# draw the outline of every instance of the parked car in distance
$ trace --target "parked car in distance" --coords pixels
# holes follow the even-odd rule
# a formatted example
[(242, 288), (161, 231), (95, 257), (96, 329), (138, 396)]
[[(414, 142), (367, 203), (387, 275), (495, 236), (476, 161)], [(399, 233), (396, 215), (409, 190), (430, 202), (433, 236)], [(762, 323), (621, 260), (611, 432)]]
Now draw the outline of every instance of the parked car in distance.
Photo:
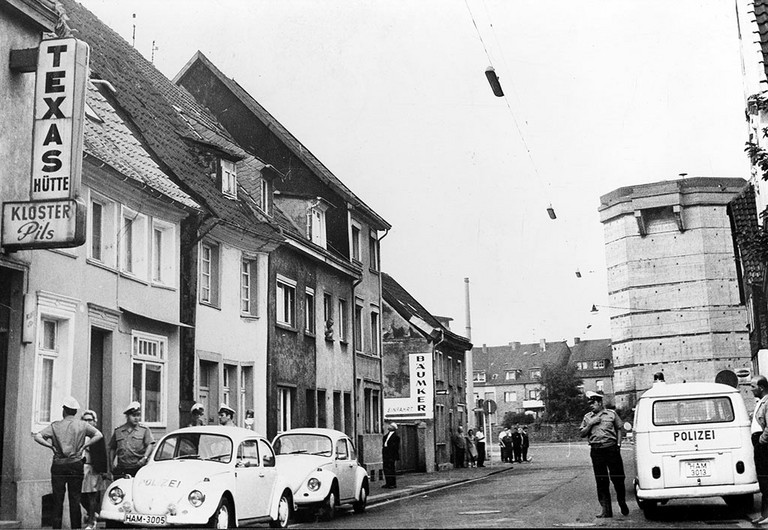
[(273, 445), (276, 453), (278, 472), (287, 478), (291, 488), (296, 509), (319, 511), (325, 519), (333, 519), (337, 506), (350, 503), (357, 514), (365, 511), (369, 492), (369, 478), (367, 472), (358, 462), (354, 445), (345, 433), (331, 429), (317, 428), (300, 428), (284, 432), (274, 438)]
[(269, 522), (271, 526), (284, 528), (289, 525), (293, 508), (292, 491), (285, 479), (277, 472), (275, 453), (269, 441), (253, 431), (237, 427), (201, 426), (180, 429), (167, 434), (157, 444), (148, 463), (138, 471), (135, 477), (118, 478), (106, 489), (99, 517), (109, 527), (129, 525), (144, 526), (182, 526), (205, 525), (216, 528), (225, 528), (260, 522)]

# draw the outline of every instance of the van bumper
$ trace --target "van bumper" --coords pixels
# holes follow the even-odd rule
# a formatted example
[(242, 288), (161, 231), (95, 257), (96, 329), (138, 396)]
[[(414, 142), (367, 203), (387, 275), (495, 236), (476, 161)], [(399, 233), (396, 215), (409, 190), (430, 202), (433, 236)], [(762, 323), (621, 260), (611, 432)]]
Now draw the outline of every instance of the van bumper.
[(636, 488), (636, 498), (643, 500), (658, 500), (688, 498), (698, 498), (750, 494), (759, 493), (759, 484), (756, 482), (752, 483), (735, 485), (720, 485), (670, 488), (660, 489), (646, 489)]

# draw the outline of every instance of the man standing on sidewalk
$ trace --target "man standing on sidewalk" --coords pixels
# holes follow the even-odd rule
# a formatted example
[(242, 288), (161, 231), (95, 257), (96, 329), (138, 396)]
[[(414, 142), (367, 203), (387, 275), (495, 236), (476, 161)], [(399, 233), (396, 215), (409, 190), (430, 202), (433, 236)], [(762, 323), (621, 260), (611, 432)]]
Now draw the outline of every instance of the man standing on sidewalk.
[(38, 444), (53, 450), (53, 459), (51, 467), (51, 482), (53, 498), (52, 528), (62, 528), (63, 509), (65, 490), (68, 495), (71, 528), (78, 530), (81, 526), (81, 510), (80, 505), (82, 484), (84, 473), (83, 450), (104, 438), (102, 433), (90, 424), (75, 418), (80, 405), (73, 397), (68, 397), (62, 402), (63, 419), (51, 423), (33, 437)]
[(482, 428), (478, 428), (475, 430), (476, 444), (478, 456), (477, 459), (477, 467), (485, 467), (484, 464), (486, 457), (486, 450), (485, 435)]
[(768, 379), (761, 374), (752, 378), (750, 386), (754, 397), (759, 399), (754, 411), (751, 426), (753, 450), (755, 465), (759, 487), (761, 494), (761, 509), (760, 516), (752, 522), (758, 525), (768, 524)]
[(609, 482), (613, 482), (622, 515), (627, 515), (629, 510), (625, 500), (625, 476), (620, 449), (622, 437), (621, 431), (622, 423), (618, 415), (614, 410), (606, 409), (603, 404), (603, 395), (587, 390), (586, 395), (589, 402), (590, 410), (584, 417), (580, 429), (581, 437), (587, 437), (591, 448), (590, 454), (597, 487), (598, 500), (602, 508), (602, 512), (595, 517), (602, 518), (608, 518), (613, 517)]
[(383, 439), (382, 452), (383, 470), (385, 477), (385, 483), (382, 487), (386, 489), (396, 489), (396, 463), (400, 458), (400, 440), (397, 431), (397, 424), (394, 422), (389, 422), (388, 427), (388, 433), (384, 435)]

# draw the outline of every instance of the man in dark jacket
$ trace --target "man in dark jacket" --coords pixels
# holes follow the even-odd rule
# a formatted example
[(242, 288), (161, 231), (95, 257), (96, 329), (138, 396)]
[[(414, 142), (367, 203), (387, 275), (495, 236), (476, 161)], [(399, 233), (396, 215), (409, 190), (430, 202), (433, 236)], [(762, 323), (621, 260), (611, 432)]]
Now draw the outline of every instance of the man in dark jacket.
[(511, 435), (513, 449), (513, 453), (514, 461), (518, 463), (522, 463), (522, 434), (519, 425), (515, 425)]
[(523, 426), (521, 430), (522, 440), (521, 450), (522, 452), (522, 462), (529, 462), (528, 454), (529, 444), (530, 446), (528, 431), (526, 426)]
[(397, 433), (397, 424), (394, 422), (389, 422), (388, 427), (388, 432), (383, 436), (382, 451), (383, 469), (385, 477), (385, 483), (382, 487), (388, 489), (392, 489), (396, 488), (396, 463), (400, 458), (400, 439)]

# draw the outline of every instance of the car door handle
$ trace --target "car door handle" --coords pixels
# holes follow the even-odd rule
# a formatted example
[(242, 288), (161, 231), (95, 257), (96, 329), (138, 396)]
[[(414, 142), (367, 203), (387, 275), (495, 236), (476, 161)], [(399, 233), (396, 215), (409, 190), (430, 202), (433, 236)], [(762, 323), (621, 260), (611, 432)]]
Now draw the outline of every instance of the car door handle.
[(265, 476), (262, 472), (261, 474), (260, 472), (259, 477), (263, 478)]

